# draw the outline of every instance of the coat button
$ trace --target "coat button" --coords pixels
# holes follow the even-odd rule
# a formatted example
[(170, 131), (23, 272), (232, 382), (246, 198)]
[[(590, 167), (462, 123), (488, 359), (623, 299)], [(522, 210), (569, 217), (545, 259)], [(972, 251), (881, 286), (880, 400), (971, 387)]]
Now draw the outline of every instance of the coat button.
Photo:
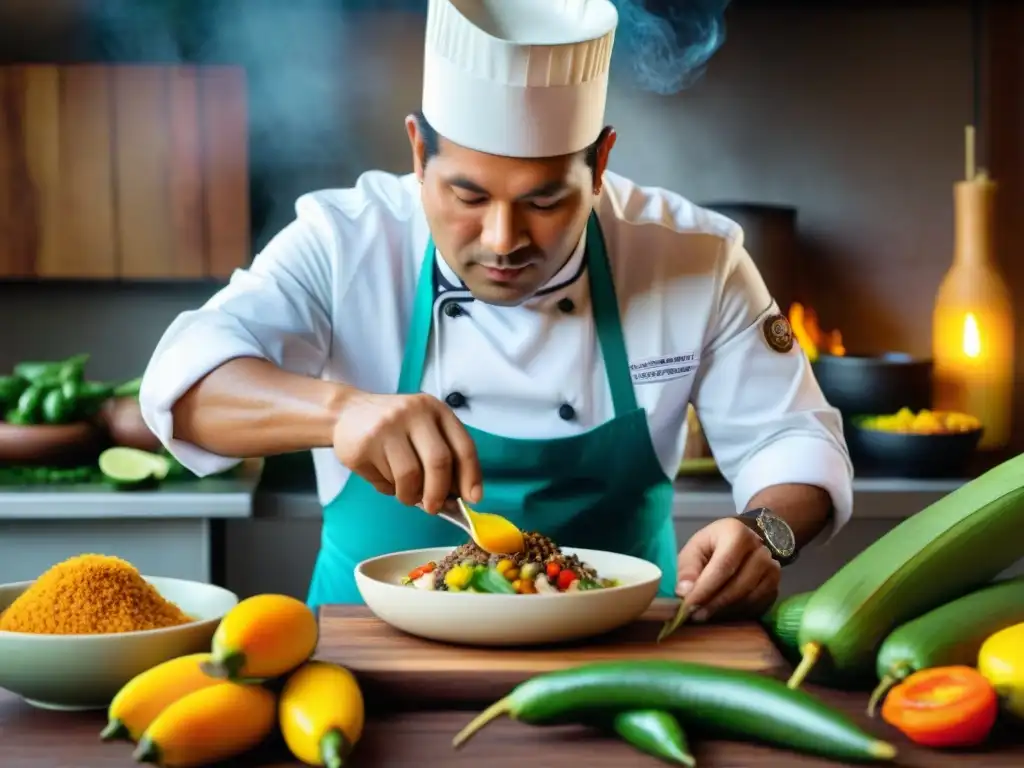
[(557, 306), (560, 311), (567, 314), (573, 312), (575, 308), (574, 302), (568, 297), (564, 297), (558, 301)]
[(559, 408), (558, 413), (559, 417), (566, 421), (573, 420), (576, 414), (574, 409), (569, 403), (564, 403)]
[(461, 307), (457, 302), (450, 302), (444, 305), (444, 313), (450, 318), (455, 318), (460, 316), (464, 313)]
[(453, 409), (459, 408), (465, 405), (466, 401), (466, 398), (461, 392), (455, 391), (447, 395), (445, 399), (446, 404)]

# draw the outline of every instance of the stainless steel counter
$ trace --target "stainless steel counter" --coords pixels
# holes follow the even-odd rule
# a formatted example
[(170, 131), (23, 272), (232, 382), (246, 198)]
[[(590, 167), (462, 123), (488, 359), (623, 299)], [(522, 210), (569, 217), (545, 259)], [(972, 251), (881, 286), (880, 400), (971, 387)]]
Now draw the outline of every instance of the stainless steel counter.
[[(55, 562), (83, 551), (118, 555), (134, 563), (144, 573), (205, 581), (211, 579), (212, 525), (218, 519), (225, 520), (224, 556), (227, 586), (243, 596), (264, 592), (279, 592), (303, 598), (319, 544), (321, 509), (315, 491), (293, 482), (291, 491), (275, 490), (271, 476), (261, 481), (262, 463), (248, 464), (240, 475), (169, 485), (152, 492), (118, 492), (97, 486), (0, 490), (0, 582), (33, 578)], [(864, 478), (855, 481), (855, 518), (831, 544), (805, 556), (786, 573), (785, 592), (811, 588), (892, 527), (963, 484), (960, 480), (925, 481)], [(674, 514), (677, 537), (682, 542), (709, 521), (735, 513), (729, 485), (717, 478), (684, 478), (677, 481)]]
[[(890, 520), (902, 519), (927, 506), (962, 485), (965, 480), (915, 480), (895, 478), (863, 478), (854, 481), (854, 514), (857, 519)], [(729, 486), (720, 478), (681, 478), (676, 481), (673, 517), (677, 520), (707, 520), (733, 514), (735, 510)], [(322, 512), (315, 491), (300, 491), (258, 493), (254, 501), (254, 517), (262, 519), (318, 519)]]
[(231, 476), (209, 478), (192, 482), (169, 482), (152, 491), (116, 491), (102, 485), (0, 488), (0, 583), (32, 579), (62, 559), (84, 553), (99, 553), (123, 557), (145, 574), (208, 582), (212, 579), (213, 521), (220, 518), (240, 520), (252, 516), (254, 496), (260, 480), (263, 461), (247, 462)]
[(229, 476), (207, 478), (190, 482), (179, 481), (166, 483), (151, 491), (118, 491), (100, 484), (56, 486), (33, 486), (0, 488), (0, 520), (45, 520), (134, 518), (209, 519), (250, 517), (253, 511), (253, 501), (262, 471), (262, 460), (246, 461), (239, 471)]

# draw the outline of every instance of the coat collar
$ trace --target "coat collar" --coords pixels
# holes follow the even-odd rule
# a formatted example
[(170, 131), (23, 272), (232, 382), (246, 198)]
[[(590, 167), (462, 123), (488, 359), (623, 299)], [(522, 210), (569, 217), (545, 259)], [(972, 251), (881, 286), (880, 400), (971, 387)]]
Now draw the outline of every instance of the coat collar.
[[(571, 256), (559, 271), (527, 301), (561, 291), (575, 283), (584, 274), (585, 260), (585, 242), (586, 230), (584, 229), (579, 241)], [(437, 292), (454, 292), (467, 291), (464, 284), (446, 260), (439, 249), (436, 257), (437, 282)]]

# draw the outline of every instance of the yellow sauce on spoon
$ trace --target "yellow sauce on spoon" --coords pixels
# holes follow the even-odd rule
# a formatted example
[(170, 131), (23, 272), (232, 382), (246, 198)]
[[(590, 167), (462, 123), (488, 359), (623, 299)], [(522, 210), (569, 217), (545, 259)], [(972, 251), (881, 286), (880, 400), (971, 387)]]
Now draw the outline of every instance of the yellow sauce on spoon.
[(511, 554), (523, 551), (525, 544), (522, 532), (512, 523), (502, 516), (490, 513), (476, 512), (463, 503), (463, 508), (472, 528), (472, 537), (477, 546), (490, 554)]

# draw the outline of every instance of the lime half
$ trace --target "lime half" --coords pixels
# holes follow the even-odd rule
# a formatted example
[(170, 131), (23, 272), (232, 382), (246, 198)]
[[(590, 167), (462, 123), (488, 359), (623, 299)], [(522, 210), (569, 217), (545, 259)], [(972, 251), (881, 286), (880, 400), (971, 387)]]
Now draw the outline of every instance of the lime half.
[(113, 447), (101, 452), (98, 462), (101, 473), (112, 482), (123, 484), (133, 484), (153, 480), (159, 481), (166, 478), (171, 467), (170, 463), (165, 457), (137, 449), (126, 447)]

